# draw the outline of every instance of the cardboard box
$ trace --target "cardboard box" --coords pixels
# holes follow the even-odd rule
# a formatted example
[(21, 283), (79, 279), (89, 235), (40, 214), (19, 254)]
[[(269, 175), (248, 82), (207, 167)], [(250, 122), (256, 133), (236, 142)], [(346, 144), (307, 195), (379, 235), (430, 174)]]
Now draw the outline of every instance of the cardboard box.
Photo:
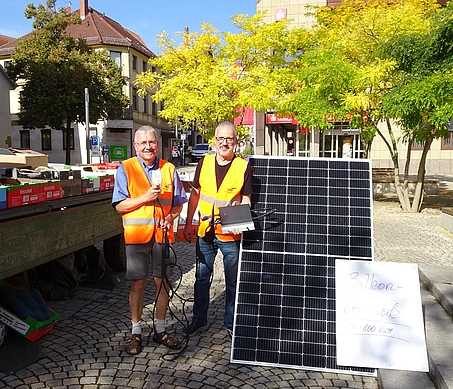
[(100, 190), (102, 191), (113, 190), (114, 186), (115, 179), (113, 175), (107, 175), (109, 176), (105, 176), (99, 177), (100, 181)]
[(34, 342), (50, 331), (55, 325), (60, 314), (55, 312), (51, 312), (52, 316), (47, 320), (43, 321), (38, 321), (30, 316), (23, 320), (22, 320), (4, 308), (0, 306), (0, 321), (12, 329), (16, 331), (30, 340)]
[(26, 162), (25, 158), (21, 156), (11, 155), (6, 155), (0, 154), (0, 168), (9, 168), (26, 167)]
[(8, 150), (12, 151), (16, 155), (0, 155), (0, 167), (28, 167), (34, 169), (39, 166), (48, 166), (48, 156), (44, 154), (31, 150), (25, 149), (21, 149), (9, 148)]
[(63, 191), (63, 197), (67, 197), (71, 196), (80, 195), (82, 194), (82, 189), (81, 170), (74, 170), (70, 169), (68, 170), (62, 170), (58, 173), (60, 173), (60, 184)]
[(78, 180), (70, 180), (60, 181), (62, 190), (63, 192), (63, 197), (68, 197), (80, 195), (82, 194), (82, 180), (80, 179)]
[(82, 193), (86, 193), (100, 191), (113, 190), (116, 170), (92, 171), (82, 170), (82, 181), (85, 179), (91, 180), (88, 182), (82, 182)]
[(0, 178), (0, 185), (3, 185), (6, 190), (6, 196), (7, 208), (12, 208), (24, 205), (44, 202), (50, 200), (61, 198), (63, 194), (60, 181), (39, 181), (27, 179)]
[(92, 193), (95, 192), (99, 192), (100, 190), (100, 179), (97, 177), (93, 178), (82, 178), (81, 183), (81, 190), (82, 194)]
[(38, 188), (33, 185), (26, 185), (22, 184), (19, 180), (11, 178), (2, 178), (0, 182), (6, 190), (7, 201), (7, 208), (11, 208), (28, 204), (39, 203), (37, 202), (44, 201), (39, 199)]
[(106, 162), (104, 163), (90, 164), (91, 168), (92, 166), (92, 171), (96, 171), (115, 170), (119, 168), (120, 164), (119, 162), (115, 162), (109, 163)]
[(63, 170), (59, 171), (60, 176), (60, 180), (66, 180), (81, 179), (81, 171), (79, 170), (67, 169), (69, 170)]
[(6, 187), (0, 187), (0, 210), (8, 208), (7, 207), (7, 200)]
[[(40, 338), (51, 330), (55, 325), (60, 315), (60, 314), (49, 309), (50, 317), (46, 320), (41, 321), (29, 316), (25, 319), (22, 319), (3, 306), (0, 306), (0, 323), (3, 323), (33, 342)], [(15, 288), (4, 281), (0, 279), (0, 290), (13, 290)]]

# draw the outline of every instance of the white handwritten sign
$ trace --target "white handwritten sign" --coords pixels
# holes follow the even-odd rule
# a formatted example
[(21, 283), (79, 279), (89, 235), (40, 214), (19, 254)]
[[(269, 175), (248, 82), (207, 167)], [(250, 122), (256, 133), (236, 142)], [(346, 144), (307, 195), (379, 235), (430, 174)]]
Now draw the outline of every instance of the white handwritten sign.
[(417, 371), (429, 371), (428, 364), (421, 303), (418, 267), (414, 264), (347, 260), (336, 260), (336, 325), (337, 365)]

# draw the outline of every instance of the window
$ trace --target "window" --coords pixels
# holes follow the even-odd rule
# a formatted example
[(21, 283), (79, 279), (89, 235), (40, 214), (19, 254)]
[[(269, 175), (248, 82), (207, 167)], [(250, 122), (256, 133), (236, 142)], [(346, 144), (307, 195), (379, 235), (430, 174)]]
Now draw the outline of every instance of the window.
[(154, 74), (156, 71), (156, 67), (154, 66), (152, 66), (151, 70)]
[(452, 138), (453, 132), (450, 131), (450, 136), (442, 139), (441, 149), (444, 150), (452, 150), (453, 148), (453, 136)]
[(157, 105), (153, 100), (152, 105), (152, 115), (157, 116)]
[(138, 89), (134, 88), (132, 90), (132, 108), (133, 110), (137, 110), (138, 109), (137, 104), (137, 90)]
[(30, 149), (30, 131), (28, 130), (20, 130), (20, 147), (26, 149)]
[(146, 72), (147, 71), (147, 67), (148, 65), (147, 61), (143, 61), (143, 72)]
[[(69, 129), (69, 134), (70, 150), (74, 150), (74, 129), (72, 128)], [(63, 150), (66, 150), (66, 136), (67, 132), (66, 128), (63, 132)]]
[(137, 56), (133, 55), (132, 56), (132, 66), (133, 70), (137, 70)]
[(115, 62), (115, 64), (119, 67), (123, 66), (122, 65), (121, 56), (121, 52), (111, 51), (110, 52), (110, 59)]
[(441, 150), (453, 150), (453, 119), (451, 119), (449, 124), (448, 127), (450, 131), (449, 136), (450, 137), (443, 137), (442, 139), (441, 146)]
[(148, 112), (147, 105), (147, 97), (145, 94), (143, 97), (143, 112), (146, 113)]
[(41, 145), (42, 143), (41, 149), (44, 150), (52, 150), (51, 143), (51, 130), (49, 129), (42, 129), (41, 132)]
[(298, 156), (307, 157), (311, 156), (310, 155), (310, 129), (307, 127), (303, 128), (300, 128), (298, 133), (299, 137), (299, 143)]
[(412, 150), (423, 150), (424, 146), (424, 142), (419, 142), (415, 140), (413, 140), (412, 145)]

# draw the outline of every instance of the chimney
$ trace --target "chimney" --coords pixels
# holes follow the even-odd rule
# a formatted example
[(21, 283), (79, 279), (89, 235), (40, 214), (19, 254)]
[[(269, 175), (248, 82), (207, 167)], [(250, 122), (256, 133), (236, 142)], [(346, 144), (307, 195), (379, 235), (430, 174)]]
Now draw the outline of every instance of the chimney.
[(189, 42), (189, 28), (187, 25), (184, 29), (183, 36), (184, 44), (187, 46)]
[(82, 20), (88, 15), (88, 0), (80, 0), (80, 4), (79, 15)]

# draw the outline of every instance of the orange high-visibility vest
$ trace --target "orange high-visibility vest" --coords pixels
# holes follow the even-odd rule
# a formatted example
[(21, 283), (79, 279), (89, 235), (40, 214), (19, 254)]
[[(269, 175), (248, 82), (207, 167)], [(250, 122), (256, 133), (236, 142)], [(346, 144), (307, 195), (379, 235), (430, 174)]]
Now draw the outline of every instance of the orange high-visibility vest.
[[(161, 221), (170, 213), (173, 201), (174, 185), (173, 181), (174, 175), (174, 165), (166, 161), (159, 159), (159, 165), (162, 175), (161, 193), (158, 200), (145, 204), (138, 208), (129, 212), (122, 214), (125, 244), (141, 244), (149, 242), (154, 236), (156, 242), (163, 243), (164, 237), (163, 230), (160, 226)], [(134, 157), (123, 161), (123, 164), (128, 182), (128, 191), (132, 199), (144, 194), (151, 186), (151, 185), (138, 158)], [(173, 224), (167, 232), (168, 241), (174, 243)]]
[[(247, 166), (247, 161), (237, 157), (231, 162), (231, 165), (219, 189), (217, 189), (215, 170), (215, 154), (211, 154), (204, 157), (199, 179), (200, 186), (199, 217), (200, 221), (198, 231), (198, 236), (204, 237), (208, 228), (209, 228), (213, 218), (218, 218), (219, 212), (219, 207), (230, 206), (234, 201), (241, 202), (241, 192), (244, 182), (244, 176)], [(240, 240), (241, 235), (223, 234), (221, 225), (217, 224), (215, 227), (215, 233), (217, 238), (222, 241)]]

